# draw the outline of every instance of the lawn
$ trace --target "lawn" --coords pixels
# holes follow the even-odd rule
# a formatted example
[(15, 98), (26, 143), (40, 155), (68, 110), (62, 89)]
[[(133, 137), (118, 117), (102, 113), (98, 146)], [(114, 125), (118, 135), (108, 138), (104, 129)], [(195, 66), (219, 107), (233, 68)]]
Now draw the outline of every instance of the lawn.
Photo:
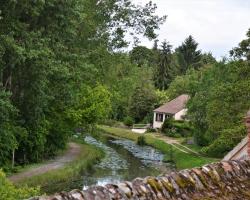
[[(204, 165), (208, 163), (214, 162), (218, 161), (218, 159), (205, 157), (203, 156), (198, 156), (191, 154), (189, 154), (182, 152), (175, 148), (172, 148), (172, 151), (173, 159), (175, 163), (178, 170), (183, 169), (196, 167)], [(164, 159), (167, 161), (170, 159), (171, 145), (166, 143), (160, 139), (154, 137), (152, 132), (148, 134), (144, 134), (143, 136), (145, 137), (146, 144), (151, 146), (159, 150), (163, 153), (164, 153), (165, 157)], [(126, 129), (110, 127), (106, 126), (98, 126), (100, 127), (98, 128), (107, 133), (120, 137), (136, 141), (141, 134), (138, 134)]]

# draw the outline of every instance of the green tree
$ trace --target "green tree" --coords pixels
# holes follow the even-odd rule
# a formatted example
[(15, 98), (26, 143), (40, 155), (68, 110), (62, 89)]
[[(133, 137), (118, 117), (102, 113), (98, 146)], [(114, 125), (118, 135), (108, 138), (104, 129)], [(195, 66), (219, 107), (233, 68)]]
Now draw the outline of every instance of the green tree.
[(86, 126), (93, 125), (108, 117), (109, 113), (111, 110), (110, 94), (106, 88), (104, 86), (98, 85), (97, 87), (91, 88), (88, 87), (83, 89), (84, 92), (80, 93), (79, 96), (78, 104), (68, 110), (68, 117), (73, 121), (76, 126)]
[(12, 105), (9, 99), (10, 94), (5, 92), (2, 90), (0, 90), (0, 162), (2, 166), (6, 165), (10, 165), (11, 155), (13, 150), (15, 150), (17, 146), (17, 142), (15, 132), (14, 134), (13, 130), (15, 127), (14, 123), (13, 125), (13, 120), (15, 119), (16, 111), (15, 107)]
[[(199, 144), (204, 145), (209, 145), (204, 151), (213, 156), (222, 156), (241, 140), (245, 135), (246, 133), (243, 127), (242, 119), (246, 111), (250, 108), (249, 99), (250, 81), (249, 67), (249, 63), (240, 61), (241, 62), (231, 62), (227, 64), (220, 63), (206, 69), (202, 75), (197, 85), (195, 96), (188, 102), (188, 111), (190, 120), (194, 123), (196, 132), (195, 137)], [(216, 145), (221, 145), (223, 142), (223, 147), (219, 147)], [(221, 73), (225, 76), (220, 76)], [(213, 149), (219, 150), (217, 152)]]
[(185, 39), (181, 46), (179, 46), (176, 50), (180, 74), (185, 74), (188, 69), (192, 68), (197, 69), (201, 67), (201, 62), (200, 62), (202, 57), (201, 52), (200, 50), (197, 50), (198, 44), (191, 35), (189, 37)]
[(243, 40), (239, 43), (238, 47), (233, 48), (230, 52), (230, 54), (232, 57), (240, 59), (240, 58), (244, 58), (248, 60), (250, 60), (250, 29), (249, 29), (246, 35), (247, 37), (248, 38)]
[(203, 53), (201, 56), (201, 61), (202, 65), (208, 65), (215, 64), (217, 62), (215, 58), (213, 56), (211, 52), (207, 52), (209, 53)]
[(162, 48), (163, 49), (159, 50), (159, 61), (156, 67), (154, 78), (156, 88), (163, 90), (167, 89), (167, 88), (170, 83), (172, 79), (172, 68), (171, 70), (172, 59), (171, 50), (172, 46), (170, 45), (166, 42), (166, 41), (162, 43)]
[(197, 88), (199, 84), (200, 78), (202, 74), (205, 69), (199, 71), (192, 69), (191, 69), (187, 71), (186, 74), (181, 76), (181, 75), (175, 77), (175, 78), (171, 83), (167, 91), (167, 93), (170, 99), (176, 98), (178, 96), (182, 94), (188, 94), (191, 96), (195, 96), (196, 92), (197, 92)]
[[(78, 124), (87, 125), (97, 122), (100, 118), (106, 117), (109, 110), (110, 96), (123, 96), (119, 98), (112, 98), (119, 103), (112, 102), (112, 107), (117, 108), (117, 104), (122, 107), (128, 104), (128, 98), (120, 90), (125, 88), (125, 83), (132, 83), (131, 79), (127, 77), (132, 74), (134, 69), (129, 69), (130, 65), (122, 70), (126, 63), (122, 61), (123, 56), (116, 50), (127, 45), (125, 34), (143, 35), (151, 39), (156, 37), (155, 30), (165, 21), (165, 17), (155, 15), (156, 6), (151, 2), (143, 6), (136, 6), (131, 1), (89, 0), (63, 1), (53, 0), (31, 2), (24, 0), (19, 1), (5, 1), (0, 3), (0, 86), (0, 105), (3, 117), (0, 122), (1, 130), (0, 145), (8, 142), (10, 146), (0, 146), (3, 149), (0, 166), (8, 162), (14, 149), (16, 161), (21, 164), (29, 162), (36, 162), (44, 158), (55, 155), (57, 151), (65, 147), (69, 137), (74, 129)], [(117, 80), (120, 76), (124, 77), (121, 86)], [(96, 86), (98, 82), (104, 84), (103, 88)], [(68, 114), (75, 109), (76, 116)], [(80, 123), (74, 120), (81, 119)], [(108, 90), (113, 91), (110, 95)], [(92, 105), (91, 101), (97, 103)], [(85, 106), (85, 110), (80, 106)]]
[(147, 47), (141, 46), (136, 46), (138, 47), (134, 47), (130, 53), (130, 58), (132, 62), (138, 65), (138, 67), (142, 67), (143, 65), (147, 65), (152, 62), (151, 59), (152, 61), (153, 54), (152, 50), (148, 49)]
[[(131, 117), (133, 117), (136, 123), (141, 122), (144, 118), (147, 120), (153, 117), (152, 112), (157, 102), (157, 98), (153, 84), (150, 79), (146, 79), (145, 77), (147, 76), (144, 76), (144, 77), (134, 90), (134, 91), (131, 97), (130, 102), (129, 108), (130, 112), (129, 112)], [(148, 124), (151, 121), (147, 121)]]

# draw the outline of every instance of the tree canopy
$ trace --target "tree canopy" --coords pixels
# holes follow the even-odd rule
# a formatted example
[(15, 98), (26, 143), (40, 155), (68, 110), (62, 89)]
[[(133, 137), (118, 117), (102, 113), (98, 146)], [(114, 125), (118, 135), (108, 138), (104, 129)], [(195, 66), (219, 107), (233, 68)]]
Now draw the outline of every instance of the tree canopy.
[[(124, 109), (130, 99), (122, 92), (132, 80), (131, 74), (136, 70), (133, 64), (127, 65), (123, 59), (129, 60), (127, 55), (119, 53), (119, 49), (127, 46), (126, 35), (133, 35), (134, 41), (138, 41), (138, 36), (142, 35), (153, 40), (156, 36), (155, 30), (165, 21), (165, 16), (159, 16), (155, 15), (156, 5), (150, 2), (142, 6), (134, 5), (131, 0), (120, 1), (102, 0), (79, 0), (69, 1), (49, 0), (45, 1), (41, 0), (35, 1), (19, 0), (21, 1), (3, 1), (0, 5), (0, 108), (0, 166), (9, 166), (14, 152), (16, 164), (36, 162), (54, 155), (61, 149), (65, 148), (68, 139), (75, 129), (81, 126), (89, 126), (99, 122), (109, 116), (123, 117), (127, 111)], [(132, 91), (136, 84), (127, 92)]]

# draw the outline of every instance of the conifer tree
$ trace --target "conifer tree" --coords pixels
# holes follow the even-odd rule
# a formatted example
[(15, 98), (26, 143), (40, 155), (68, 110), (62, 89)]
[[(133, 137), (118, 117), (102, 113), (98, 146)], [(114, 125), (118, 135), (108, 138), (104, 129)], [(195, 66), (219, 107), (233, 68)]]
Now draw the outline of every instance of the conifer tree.
[(201, 63), (200, 63), (202, 55), (201, 52), (201, 50), (197, 50), (198, 44), (191, 35), (189, 37), (185, 39), (181, 46), (179, 46), (176, 50), (179, 69), (180, 74), (185, 74), (188, 69), (192, 68), (197, 69), (201, 67)]
[(172, 55), (171, 50), (172, 46), (165, 41), (164, 40), (161, 47), (162, 47), (159, 51), (159, 53), (158, 64), (156, 68), (154, 77), (155, 83), (156, 88), (163, 90), (167, 89), (168, 86), (172, 79), (171, 65), (172, 61)]

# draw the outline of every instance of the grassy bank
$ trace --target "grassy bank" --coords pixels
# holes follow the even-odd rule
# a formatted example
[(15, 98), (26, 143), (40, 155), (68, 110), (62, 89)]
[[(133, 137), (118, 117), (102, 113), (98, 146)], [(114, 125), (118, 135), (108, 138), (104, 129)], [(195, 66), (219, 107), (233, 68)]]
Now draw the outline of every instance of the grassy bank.
[(70, 190), (80, 184), (82, 180), (81, 175), (85, 172), (92, 168), (92, 166), (96, 163), (103, 157), (104, 153), (99, 149), (91, 145), (80, 143), (81, 148), (81, 152), (77, 158), (72, 162), (68, 164), (64, 167), (59, 169), (53, 170), (43, 174), (26, 178), (16, 184), (17, 186), (21, 186), (26, 185), (32, 187), (40, 186), (41, 192), (49, 194), (60, 191)]
[[(172, 148), (172, 151), (173, 159), (176, 165), (177, 169), (182, 169), (191, 168), (204, 165), (205, 164), (217, 161), (217, 159), (200, 156), (193, 155), (182, 152), (175, 148)], [(151, 134), (146, 134), (142, 135), (145, 137), (146, 144), (151, 146), (161, 151), (165, 155), (164, 160), (170, 160), (171, 145), (166, 143), (163, 141), (159, 139), (154, 137), (153, 133), (149, 133)], [(105, 132), (116, 136), (136, 141), (141, 134), (138, 134), (126, 129), (110, 127), (106, 126), (99, 126), (100, 129)]]

